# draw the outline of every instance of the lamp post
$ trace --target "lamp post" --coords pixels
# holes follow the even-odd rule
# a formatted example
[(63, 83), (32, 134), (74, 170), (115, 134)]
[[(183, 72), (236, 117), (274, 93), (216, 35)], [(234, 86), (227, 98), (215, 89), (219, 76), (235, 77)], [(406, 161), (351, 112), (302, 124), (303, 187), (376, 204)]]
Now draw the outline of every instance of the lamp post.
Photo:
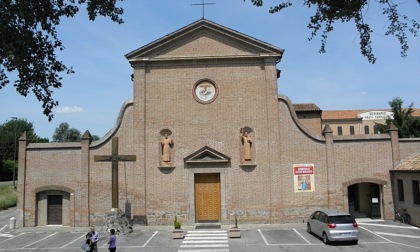
[(16, 175), (16, 157), (17, 137), (17, 133), (16, 131), (17, 127), (16, 122), (17, 124), (17, 117), (12, 117), (12, 120), (14, 120), (14, 152), (13, 173), (13, 185), (14, 189), (16, 187), (15, 183)]

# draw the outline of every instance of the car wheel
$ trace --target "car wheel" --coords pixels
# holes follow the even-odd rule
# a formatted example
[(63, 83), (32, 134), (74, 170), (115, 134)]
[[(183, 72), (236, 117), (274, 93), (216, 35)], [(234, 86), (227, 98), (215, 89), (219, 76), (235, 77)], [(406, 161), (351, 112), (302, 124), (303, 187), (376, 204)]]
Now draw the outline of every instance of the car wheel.
[(329, 242), (329, 240), (327, 234), (324, 232), (322, 236), (322, 240), (324, 244), (328, 244)]
[(358, 244), (358, 240), (354, 240), (353, 239), (352, 244), (357, 245)]
[(311, 234), (312, 234), (311, 228), (309, 223), (308, 225), (307, 223), (307, 232)]
[(405, 214), (407, 215), (404, 215), (403, 219), (404, 223), (409, 224), (411, 223), (411, 216), (409, 214)]

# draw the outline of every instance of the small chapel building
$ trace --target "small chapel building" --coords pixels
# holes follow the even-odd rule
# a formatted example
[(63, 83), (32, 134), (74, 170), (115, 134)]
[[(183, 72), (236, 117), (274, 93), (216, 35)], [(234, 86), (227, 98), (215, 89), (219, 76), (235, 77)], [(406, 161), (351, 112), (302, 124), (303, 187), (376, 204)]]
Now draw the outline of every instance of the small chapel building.
[(30, 143), (24, 133), (19, 140), (18, 223), (22, 226), (39, 226), (52, 225), (79, 226), (100, 225), (111, 208), (121, 208), (133, 224), (152, 225), (172, 225), (175, 216), (185, 225), (209, 223), (233, 224), (236, 215), (240, 223), (274, 223), (303, 222), (315, 208), (336, 208), (373, 218), (392, 219), (394, 215), (393, 195), (391, 190), (390, 171), (400, 163), (400, 156), (406, 157), (420, 151), (420, 140), (399, 141), (397, 128), (392, 128), (387, 134), (336, 136), (327, 124), (320, 133), (309, 130), (298, 117), (291, 101), (279, 92), (277, 82), (281, 72), (277, 69), (285, 50), (205, 19), (201, 19), (125, 55), (133, 69), (133, 99), (124, 102), (114, 127), (98, 141), (93, 141), (87, 130), (79, 143)]

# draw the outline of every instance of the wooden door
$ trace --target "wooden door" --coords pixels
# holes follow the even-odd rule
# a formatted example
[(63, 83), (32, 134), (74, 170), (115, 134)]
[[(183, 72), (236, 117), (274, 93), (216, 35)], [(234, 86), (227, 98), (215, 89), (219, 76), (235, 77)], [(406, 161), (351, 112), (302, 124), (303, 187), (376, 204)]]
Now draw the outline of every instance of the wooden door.
[(196, 222), (221, 222), (221, 201), (220, 178), (220, 174), (216, 173), (212, 173), (208, 174), (195, 174), (195, 200)]
[(62, 223), (62, 195), (48, 195), (47, 206), (48, 204), (47, 215), (47, 224), (50, 225), (61, 225)]

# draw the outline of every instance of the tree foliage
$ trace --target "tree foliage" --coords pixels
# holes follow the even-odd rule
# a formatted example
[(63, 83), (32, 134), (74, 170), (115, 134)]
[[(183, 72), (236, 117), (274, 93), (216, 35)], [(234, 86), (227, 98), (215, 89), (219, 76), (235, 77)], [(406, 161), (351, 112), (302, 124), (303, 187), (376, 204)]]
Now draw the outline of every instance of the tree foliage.
[(407, 138), (420, 137), (420, 118), (416, 118), (413, 116), (414, 110), (414, 103), (411, 103), (408, 108), (403, 108), (403, 101), (399, 96), (391, 101), (390, 100), (389, 104), (393, 113), (393, 118), (386, 118), (386, 124), (377, 124), (378, 128), (381, 132), (385, 132), (389, 129), (391, 124), (393, 124), (398, 128), (399, 132), (399, 138)]
[(40, 143), (45, 142), (49, 142), (49, 138), (42, 138), (37, 135), (34, 128), (33, 123), (29, 122), (25, 119), (17, 119), (15, 120), (10, 120), (5, 122), (4, 124), (0, 125), (0, 157), (4, 158), (1, 160), (13, 160), (14, 154), (14, 149), (15, 141), (18, 146), (18, 139), (26, 130), (27, 134), (27, 138), (32, 142)]
[(70, 128), (69, 124), (65, 122), (63, 122), (57, 127), (53, 136), (53, 142), (77, 142), (81, 141), (81, 132), (78, 130), (74, 128)]
[(25, 130), (27, 133), (27, 138), (32, 142), (49, 142), (48, 138), (42, 138), (37, 135), (34, 128), (33, 124), (29, 122), (25, 119), (17, 119), (8, 121), (0, 125), (0, 174), (1, 180), (11, 180), (13, 171), (13, 160), (18, 160), (18, 139), (22, 134)]
[[(376, 62), (376, 58), (373, 52), (371, 36), (374, 32), (371, 27), (363, 17), (372, 2), (371, 0), (304, 0), (303, 5), (309, 8), (316, 8), (315, 14), (311, 16), (307, 27), (311, 30), (311, 35), (308, 40), (312, 40), (322, 29), (320, 53), (325, 53), (328, 34), (333, 30), (336, 21), (347, 22), (354, 22), (355, 27), (359, 35), (360, 47), (361, 54), (372, 64)], [(411, 34), (417, 36), (420, 25), (416, 20), (400, 13), (398, 8), (399, 4), (395, 3), (391, 0), (377, 0), (381, 4), (382, 14), (388, 18), (389, 22), (385, 35), (391, 35), (396, 37), (400, 44), (401, 48), (400, 52), (402, 57), (406, 57), (409, 47), (407, 39), (407, 34)], [(269, 8), (269, 13), (276, 13), (293, 5), (292, 0), (284, 1), (277, 5)], [(256, 6), (263, 6), (263, 0), (249, 0)], [(420, 5), (420, 0), (417, 1)]]
[[(69, 124), (67, 122), (63, 122), (56, 128), (53, 137), (53, 142), (80, 142), (81, 140), (82, 135), (80, 131), (79, 130), (74, 128), (70, 128)], [(92, 135), (92, 140), (97, 140), (100, 138), (96, 135)]]
[(43, 112), (51, 122), (53, 115), (52, 111), (59, 103), (52, 98), (53, 90), (62, 86), (62, 74), (69, 74), (74, 73), (72, 67), (68, 67), (57, 58), (56, 52), (64, 50), (64, 46), (58, 35), (56, 27), (60, 24), (62, 18), (73, 18), (79, 11), (79, 7), (86, 5), (87, 12), (90, 20), (94, 21), (98, 15), (108, 17), (113, 21), (119, 23), (123, 22), (120, 16), (123, 12), (122, 8), (116, 7), (116, 2), (121, 0), (39, 0), (35, 1), (29, 0), (0, 0), (0, 89), (10, 83), (11, 76), (18, 75), (13, 85), (18, 93), (26, 97), (31, 91), (42, 104)]

